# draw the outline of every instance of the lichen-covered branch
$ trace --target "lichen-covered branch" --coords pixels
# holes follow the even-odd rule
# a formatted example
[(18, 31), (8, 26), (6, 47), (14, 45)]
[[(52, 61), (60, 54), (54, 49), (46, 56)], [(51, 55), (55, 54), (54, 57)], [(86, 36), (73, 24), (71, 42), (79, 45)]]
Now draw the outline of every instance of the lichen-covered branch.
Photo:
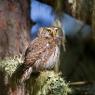
[[(5, 60), (1, 61), (0, 62), (0, 70), (4, 71), (5, 75), (5, 80), (4, 78), (5, 82), (4, 83), (8, 89), (8, 94), (11, 95), (66, 95), (71, 92), (71, 90), (68, 85), (61, 76), (60, 74), (56, 73), (53, 71), (46, 71), (42, 72), (39, 74), (31, 74), (30, 78), (24, 82), (23, 83), (19, 83), (15, 80), (18, 80), (17, 77), (14, 76), (14, 79), (12, 76), (17, 69), (18, 66), (23, 63), (23, 61), (21, 57), (16, 57), (12, 58), (6, 58)], [(13, 79), (10, 78), (12, 77)]]

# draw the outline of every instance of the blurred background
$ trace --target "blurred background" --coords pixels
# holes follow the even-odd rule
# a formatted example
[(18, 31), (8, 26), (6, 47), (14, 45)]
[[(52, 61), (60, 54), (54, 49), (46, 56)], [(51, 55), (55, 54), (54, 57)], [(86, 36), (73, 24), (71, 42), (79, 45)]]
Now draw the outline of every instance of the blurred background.
[(32, 22), (32, 25), (30, 33), (32, 39), (34, 39), (37, 35), (37, 33), (40, 27), (51, 26), (53, 26), (55, 19), (59, 18), (62, 26), (61, 28), (63, 29), (65, 37), (66, 42), (65, 43), (66, 48), (66, 52), (62, 51), (63, 53), (63, 55), (61, 57), (61, 63), (60, 70), (62, 73), (65, 80), (71, 83), (71, 87), (74, 87), (76, 94), (81, 94), (86, 95), (84, 94), (90, 95), (94, 95), (95, 93), (95, 27), (94, 21), (95, 17), (95, 1), (93, 0), (32, 0), (32, 2), (30, 6), (31, 9), (30, 14), (30, 18)]
[[(30, 7), (31, 7), (31, 12), (30, 10), (31, 15), (30, 16), (32, 23), (31, 33), (31, 37), (35, 37), (38, 31), (41, 26), (52, 26), (54, 21), (57, 16), (60, 16), (61, 20), (62, 28), (64, 29), (64, 33), (66, 38), (66, 44), (65, 42), (66, 48), (66, 52), (63, 53), (63, 59), (61, 69), (66, 80), (71, 81), (91, 81), (95, 80), (95, 69), (94, 71), (95, 65), (95, 48), (94, 35), (95, 37), (94, 30), (94, 20), (95, 16), (94, 11), (94, 0), (91, 1), (87, 0), (33, 0)], [(59, 8), (58, 6), (59, 3)], [(61, 17), (60, 15), (61, 13)]]
[[(31, 41), (37, 36), (37, 33), (40, 27), (51, 26), (53, 26), (55, 19), (60, 18), (60, 22), (62, 26), (62, 28), (64, 32), (66, 43), (65, 41), (66, 51), (65, 53), (63, 50), (63, 54), (61, 58), (62, 59), (60, 69), (60, 71), (62, 71), (63, 76), (66, 81), (71, 83), (71, 85), (76, 86), (79, 90), (81, 89), (80, 93), (85, 88), (78, 88), (79, 86), (84, 87), (87, 89), (90, 84), (90, 92), (92, 91), (94, 94), (89, 94), (91, 95), (95, 95), (95, 4), (95, 0), (0, 0), (0, 59), (4, 59), (4, 58), (9, 56), (20, 55), (20, 54), (24, 55), (24, 53), (30, 42)], [(1, 87), (6, 86), (2, 84), (3, 82), (0, 83)], [(1, 91), (0, 91), (1, 95), (6, 95)], [(0, 75), (0, 79), (1, 79), (3, 75)]]

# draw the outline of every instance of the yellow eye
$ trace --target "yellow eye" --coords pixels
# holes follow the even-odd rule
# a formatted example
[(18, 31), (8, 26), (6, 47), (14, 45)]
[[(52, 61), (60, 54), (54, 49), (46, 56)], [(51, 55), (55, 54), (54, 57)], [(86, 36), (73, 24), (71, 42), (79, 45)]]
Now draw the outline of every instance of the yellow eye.
[(46, 30), (50, 33), (49, 34), (53, 36), (53, 31), (52, 31), (49, 29)]
[(58, 35), (58, 29), (56, 28), (48, 28), (46, 29), (51, 36), (54, 37)]
[(52, 33), (51, 30), (48, 30), (49, 33)]

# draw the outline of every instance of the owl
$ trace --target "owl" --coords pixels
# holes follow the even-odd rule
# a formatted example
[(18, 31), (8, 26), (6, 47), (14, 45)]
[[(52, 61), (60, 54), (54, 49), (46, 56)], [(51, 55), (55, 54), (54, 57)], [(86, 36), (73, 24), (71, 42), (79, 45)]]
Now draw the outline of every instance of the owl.
[(23, 71), (22, 80), (22, 81), (30, 77), (29, 76), (29, 75), (34, 72), (38, 72), (46, 70), (52, 70), (50, 69), (54, 68), (55, 65), (59, 63), (60, 51), (60, 47), (61, 45), (64, 46), (64, 38), (63, 33), (61, 29), (62, 28), (54, 27), (41, 27), (38, 33), (38, 35), (30, 44), (25, 53), (25, 57), (22, 70)]

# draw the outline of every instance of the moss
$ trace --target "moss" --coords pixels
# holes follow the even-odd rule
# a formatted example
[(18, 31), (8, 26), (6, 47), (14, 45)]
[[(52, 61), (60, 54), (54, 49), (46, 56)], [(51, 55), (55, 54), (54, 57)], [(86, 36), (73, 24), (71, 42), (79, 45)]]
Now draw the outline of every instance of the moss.
[(5, 71), (7, 75), (11, 77), (14, 72), (21, 63), (23, 63), (22, 56), (18, 56), (20, 57), (16, 56), (12, 58), (10, 57), (8, 57), (3, 60), (0, 60), (0, 70), (1, 70)]
[[(71, 92), (71, 89), (69, 88), (69, 84), (65, 82), (65, 80), (59, 75), (61, 74), (58, 74), (53, 71), (44, 71), (46, 72), (41, 72), (39, 76), (37, 77), (30, 76), (32, 77), (26, 82), (28, 82), (27, 85), (28, 83), (28, 88), (26, 88), (30, 90), (29, 94), (30, 93), (29, 95), (66, 95)], [(30, 88), (31, 86), (31, 90)]]
[[(7, 77), (9, 82), (11, 82), (12, 89), (14, 86), (17, 90), (18, 87), (19, 89), (19, 90), (24, 91), (23, 93), (25, 93), (25, 95), (27, 95), (27, 94), (30, 95), (66, 95), (71, 92), (71, 88), (70, 90), (68, 83), (67, 84), (63, 78), (62, 78), (60, 74), (56, 73), (53, 71), (47, 71), (41, 72), (38, 74), (31, 74), (30, 78), (22, 83), (18, 84), (19, 83), (16, 83), (15, 79), (18, 80), (16, 76), (12, 76), (17, 69), (19, 65), (20, 67), (21, 63), (23, 63), (22, 57), (16, 57), (12, 58), (7, 58), (4, 60), (0, 60), (0, 70), (3, 70), (6, 74), (5, 79), (7, 75)], [(13, 77), (13, 80), (11, 80), (11, 77)], [(19, 88), (24, 88), (26, 89), (23, 89), (25, 90)], [(19, 73), (18, 71), (17, 73)], [(20, 91), (16, 91), (18, 92)]]

